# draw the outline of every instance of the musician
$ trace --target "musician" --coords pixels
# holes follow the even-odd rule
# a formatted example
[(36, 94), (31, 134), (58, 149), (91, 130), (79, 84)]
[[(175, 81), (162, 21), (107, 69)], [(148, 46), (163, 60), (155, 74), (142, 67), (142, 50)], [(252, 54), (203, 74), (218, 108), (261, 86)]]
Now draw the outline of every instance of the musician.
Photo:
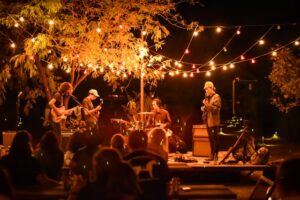
[(65, 106), (66, 100), (73, 92), (73, 87), (71, 83), (67, 82), (62, 82), (64, 83), (61, 83), (58, 90), (51, 99), (48, 103), (51, 109), (50, 114), (50, 123), (52, 127), (53, 131), (57, 136), (60, 145), (61, 141), (61, 128), (62, 130), (61, 124), (61, 120), (66, 119), (65, 116), (67, 115), (71, 115), (74, 109), (65, 110)]
[(168, 128), (171, 124), (171, 118), (169, 113), (166, 109), (162, 108), (162, 104), (160, 99), (156, 98), (152, 100), (152, 113), (148, 119), (147, 123), (147, 127), (153, 127)]
[(220, 121), (221, 100), (221, 99), (220, 95), (216, 93), (216, 89), (214, 86), (213, 82), (209, 81), (206, 81), (204, 87), (205, 93), (205, 99), (202, 101), (203, 105), (201, 109), (205, 114), (207, 116), (205, 116), (208, 132), (210, 142), (211, 150), (211, 154), (208, 160), (217, 160), (218, 158), (219, 144)]
[(96, 129), (98, 129), (98, 120), (102, 106), (102, 102), (96, 107), (94, 107), (93, 101), (97, 99), (99, 96), (98, 92), (94, 89), (90, 89), (87, 97), (84, 98), (82, 104), (84, 112), (84, 117), (87, 128)]

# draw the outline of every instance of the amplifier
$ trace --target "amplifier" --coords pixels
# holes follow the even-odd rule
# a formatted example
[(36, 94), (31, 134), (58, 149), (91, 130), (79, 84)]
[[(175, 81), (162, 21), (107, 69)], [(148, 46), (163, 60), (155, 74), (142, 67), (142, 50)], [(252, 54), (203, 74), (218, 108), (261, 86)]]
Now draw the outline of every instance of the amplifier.
[(203, 125), (193, 125), (193, 130), (192, 128), (193, 136), (193, 148), (192, 150), (193, 156), (210, 156), (211, 152), (210, 142), (209, 139), (206, 125), (205, 124)]

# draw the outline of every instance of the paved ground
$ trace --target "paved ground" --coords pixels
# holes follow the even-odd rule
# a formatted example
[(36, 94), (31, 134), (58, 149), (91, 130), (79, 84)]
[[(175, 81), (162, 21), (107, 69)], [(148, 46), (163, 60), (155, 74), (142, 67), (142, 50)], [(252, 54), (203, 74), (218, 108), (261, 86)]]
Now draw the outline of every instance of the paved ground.
[[(298, 144), (289, 143), (282, 140), (268, 140), (270, 141), (265, 141), (266, 147), (270, 148), (270, 156), (269, 163), (272, 164), (277, 164), (277, 165), (284, 159), (288, 158), (289, 156), (300, 155), (300, 145)], [(225, 185), (228, 186), (231, 190), (237, 194), (239, 200), (243, 200), (247, 199), (254, 188), (257, 178), (263, 173), (259, 172), (256, 172), (251, 176), (242, 176), (239, 181), (238, 179), (231, 181), (225, 181)]]

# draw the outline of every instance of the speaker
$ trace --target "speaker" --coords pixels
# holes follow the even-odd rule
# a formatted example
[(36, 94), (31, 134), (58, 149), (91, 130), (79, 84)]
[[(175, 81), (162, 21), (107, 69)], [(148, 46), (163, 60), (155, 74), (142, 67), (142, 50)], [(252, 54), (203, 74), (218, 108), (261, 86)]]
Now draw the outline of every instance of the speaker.
[(211, 152), (210, 142), (209, 139), (206, 125), (193, 125), (193, 152), (192, 150), (193, 156), (210, 156)]

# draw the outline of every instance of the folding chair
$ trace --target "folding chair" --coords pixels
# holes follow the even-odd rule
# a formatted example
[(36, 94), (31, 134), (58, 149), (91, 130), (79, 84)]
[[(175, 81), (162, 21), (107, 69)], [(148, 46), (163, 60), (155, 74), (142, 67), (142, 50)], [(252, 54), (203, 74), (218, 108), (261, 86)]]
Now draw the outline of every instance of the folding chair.
[(250, 195), (248, 200), (268, 200), (269, 196), (270, 198), (275, 187), (274, 181), (273, 181), (266, 177), (262, 175), (257, 181), (255, 186), (253, 190)]

